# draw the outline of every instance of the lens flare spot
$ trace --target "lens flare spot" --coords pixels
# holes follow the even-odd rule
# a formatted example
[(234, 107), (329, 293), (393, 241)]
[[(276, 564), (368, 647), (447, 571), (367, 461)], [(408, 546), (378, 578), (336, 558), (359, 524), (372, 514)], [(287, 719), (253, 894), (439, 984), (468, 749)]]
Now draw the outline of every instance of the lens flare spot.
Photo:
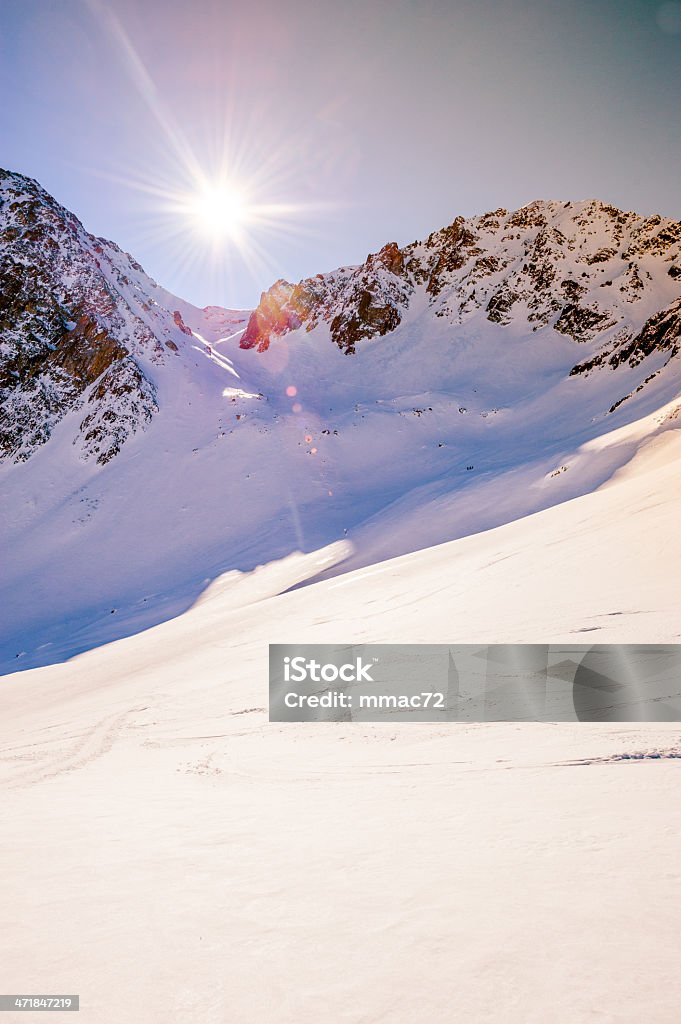
[(295, 386), (291, 385), (286, 388), (286, 395), (289, 397), (295, 397), (297, 394), (297, 389)]

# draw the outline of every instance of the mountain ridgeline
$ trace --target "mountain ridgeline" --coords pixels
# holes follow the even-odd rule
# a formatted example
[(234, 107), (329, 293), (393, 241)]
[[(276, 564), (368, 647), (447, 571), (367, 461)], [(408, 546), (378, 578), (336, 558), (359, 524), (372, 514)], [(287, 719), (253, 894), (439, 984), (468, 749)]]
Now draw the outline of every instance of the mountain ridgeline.
[[(331, 344), (358, 360), (369, 343), (382, 343), (406, 321), (418, 315), (421, 331), (449, 329), (453, 346), (463, 325), (484, 320), (513, 335), (560, 335), (575, 345), (571, 376), (641, 367), (633, 391), (643, 389), (678, 353), (681, 340), (681, 223), (660, 216), (642, 217), (595, 200), (582, 202), (536, 201), (512, 213), (502, 209), (467, 219), (460, 217), (424, 240), (401, 248), (392, 241), (358, 267), (346, 267), (292, 284), (280, 279), (265, 293), (251, 315), (211, 307), (200, 311), (160, 288), (131, 257), (110, 241), (90, 235), (78, 220), (30, 178), (0, 170), (0, 459), (24, 461), (50, 438), (57, 424), (72, 416), (73, 443), (82, 458), (105, 464), (119, 452), (126, 440), (147, 426), (162, 404), (162, 383), (168, 374), (190, 372), (192, 348), (203, 345), (206, 321), (217, 328), (211, 337), (241, 330), (239, 348), (264, 353), (286, 336), (292, 346), (300, 336), (316, 330), (319, 345)], [(615, 408), (632, 393), (628, 390), (610, 408)]]
[(23, 462), (50, 437), (56, 424), (71, 412), (78, 418), (74, 425), (74, 442), (83, 458), (104, 464), (117, 454), (127, 439), (146, 426), (159, 408), (153, 369), (178, 353), (182, 339), (193, 336), (171, 296), (157, 285), (136, 261), (112, 242), (89, 234), (77, 218), (58, 203), (34, 180), (0, 169), (0, 458)]
[(656, 350), (666, 350), (669, 360), (678, 353), (681, 333), (681, 223), (657, 215), (645, 218), (595, 200), (580, 203), (536, 201), (512, 213), (502, 209), (468, 219), (457, 217), (451, 225), (401, 249), (392, 241), (358, 267), (346, 268), (291, 284), (281, 279), (264, 293), (243, 334), (241, 346), (266, 351), (273, 339), (302, 328), (307, 331), (327, 324), (331, 339), (345, 354), (356, 355), (363, 342), (393, 332), (413, 304), (426, 302), (429, 312), (456, 328), (481, 313), (491, 322), (533, 332), (550, 328), (580, 344), (602, 342), (596, 353), (581, 361), (576, 349), (573, 374), (585, 373), (599, 366), (637, 365)]

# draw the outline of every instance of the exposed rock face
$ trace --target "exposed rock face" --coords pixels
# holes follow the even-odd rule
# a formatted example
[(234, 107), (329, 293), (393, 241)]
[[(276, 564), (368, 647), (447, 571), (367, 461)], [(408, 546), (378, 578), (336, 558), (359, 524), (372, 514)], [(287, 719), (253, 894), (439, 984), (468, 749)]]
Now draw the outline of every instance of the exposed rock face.
[(156, 287), (136, 262), (111, 243), (88, 234), (77, 219), (53, 200), (37, 183), (22, 176), (0, 170), (0, 457), (22, 461), (50, 437), (53, 429), (66, 413), (82, 407), (84, 414), (76, 440), (84, 457), (108, 462), (129, 435), (148, 422), (156, 408), (155, 391), (139, 360), (151, 363), (162, 359), (163, 316), (152, 314), (159, 326), (158, 337), (149, 325), (154, 300), (144, 293), (144, 285)]
[(513, 307), (520, 297), (519, 293), (513, 290), (507, 285), (502, 285), (491, 297), (488, 302), (486, 308), (488, 314), (487, 319), (493, 322), (504, 324), (509, 324), (512, 319), (512, 311)]
[[(131, 358), (113, 361), (97, 382), (89, 396), (86, 406), (86, 415), (79, 426), (83, 435), (83, 450), (86, 457), (95, 457), (99, 463), (104, 464), (117, 454), (128, 437), (150, 420), (157, 407), (154, 388)], [(115, 412), (112, 408), (112, 399), (115, 403)]]
[(241, 340), (241, 348), (257, 347), (258, 351), (265, 351), (269, 346), (271, 335), (281, 335), (300, 326), (302, 321), (297, 310), (301, 299), (301, 286), (294, 286), (280, 278), (267, 292), (263, 292), (258, 306), (251, 316)]
[(369, 268), (383, 267), (391, 273), (398, 275), (402, 273), (404, 268), (404, 258), (401, 251), (395, 242), (391, 242), (386, 244), (375, 257), (370, 255), (367, 259), (367, 264)]
[[(463, 217), (458, 217), (450, 226), (430, 235), (425, 244), (427, 248), (437, 250), (436, 258), (422, 271), (423, 275), (427, 274), (427, 292), (434, 297), (438, 296), (446, 286), (450, 275), (465, 266), (475, 245), (476, 237), (465, 225)], [(412, 270), (417, 273), (419, 260), (415, 255), (411, 261)]]
[(612, 350), (602, 351), (592, 358), (574, 367), (571, 371), (571, 375), (583, 374), (599, 366), (608, 365), (615, 368), (625, 363), (632, 367), (636, 367), (645, 359), (654, 353), (668, 353), (666, 363), (681, 351), (681, 298), (647, 320), (638, 334), (632, 338), (625, 333)]
[(581, 306), (574, 302), (569, 302), (563, 308), (554, 326), (556, 330), (571, 337), (576, 341), (590, 341), (606, 326), (612, 326), (615, 321), (606, 313), (602, 313), (597, 310)]
[(176, 326), (186, 335), (191, 337), (192, 333), (191, 329), (185, 324), (180, 311), (176, 310), (173, 313), (173, 320)]
[(469, 220), (459, 216), (447, 227), (401, 249), (392, 241), (358, 267), (322, 274), (294, 285), (280, 280), (264, 294), (241, 340), (242, 347), (266, 350), (272, 339), (303, 328), (307, 331), (326, 323), (331, 338), (346, 354), (354, 354), (365, 341), (394, 331), (410, 313), (417, 292), (421, 292), (419, 307), (456, 326), (481, 313), (490, 321), (504, 326), (514, 324), (527, 331), (553, 329), (581, 345), (605, 341), (626, 328), (631, 339), (644, 321), (636, 307), (669, 302), (669, 281), (681, 281), (681, 223), (655, 216), (647, 219), (594, 200), (580, 203), (535, 202), (510, 214), (502, 208)]
[(242, 348), (255, 348), (259, 351), (267, 350), (272, 339), (304, 326), (309, 332), (322, 320), (328, 323), (333, 341), (346, 353), (353, 354), (358, 340), (386, 334), (400, 323), (400, 309), (413, 290), (413, 286), (404, 276), (404, 254), (393, 241), (382, 248), (379, 253), (368, 256), (365, 264), (358, 270), (341, 270), (332, 275), (318, 275), (294, 285), (279, 279), (261, 298), (260, 303), (251, 316), (240, 343)]

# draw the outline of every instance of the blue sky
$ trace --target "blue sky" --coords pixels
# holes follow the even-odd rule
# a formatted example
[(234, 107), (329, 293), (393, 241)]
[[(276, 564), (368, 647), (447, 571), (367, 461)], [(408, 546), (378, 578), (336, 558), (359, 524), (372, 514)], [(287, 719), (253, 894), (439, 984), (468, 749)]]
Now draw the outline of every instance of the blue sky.
[[(203, 0), (4, 0), (0, 25), (2, 166), (34, 176), (94, 232), (111, 238), (131, 252), (160, 283), (193, 302), (249, 307), (278, 276), (292, 280), (361, 260), (391, 239), (405, 244), (463, 215), (525, 204), (535, 198), (601, 198), (624, 208), (681, 218), (681, 3), (603, 0), (363, 0), (294, 2)], [(251, 205), (266, 211), (266, 223), (243, 223), (238, 240), (207, 235), (175, 200), (226, 172)]]

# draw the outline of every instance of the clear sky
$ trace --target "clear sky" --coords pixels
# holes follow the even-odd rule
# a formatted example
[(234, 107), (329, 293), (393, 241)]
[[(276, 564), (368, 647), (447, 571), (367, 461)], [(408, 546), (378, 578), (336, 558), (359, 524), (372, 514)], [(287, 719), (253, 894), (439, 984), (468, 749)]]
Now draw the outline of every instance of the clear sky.
[[(363, 259), (387, 241), (409, 242), (461, 215), (519, 206), (536, 198), (600, 198), (629, 209), (681, 218), (681, 3), (623, 0), (0, 0), (0, 165), (34, 176), (93, 232), (113, 239), (133, 254), (160, 283), (199, 305), (251, 306), (278, 276), (292, 280)], [(242, 221), (231, 233), (211, 229), (226, 213), (217, 186), (227, 182)]]

